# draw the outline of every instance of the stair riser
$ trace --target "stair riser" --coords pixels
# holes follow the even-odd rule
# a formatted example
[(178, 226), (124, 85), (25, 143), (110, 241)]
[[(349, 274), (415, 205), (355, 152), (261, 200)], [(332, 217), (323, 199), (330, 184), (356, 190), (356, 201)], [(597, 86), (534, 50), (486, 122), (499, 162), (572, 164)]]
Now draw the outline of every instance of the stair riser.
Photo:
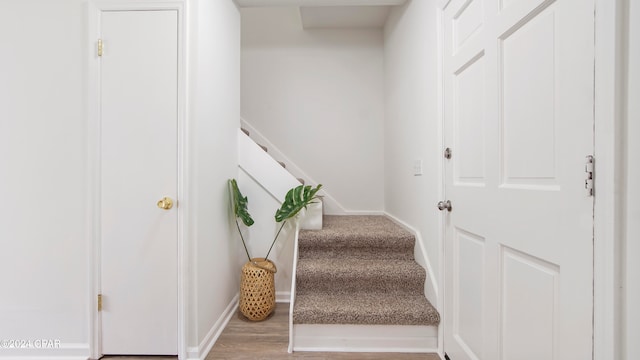
[(297, 292), (292, 321), (296, 324), (366, 324), (389, 325), (438, 325), (440, 316), (423, 295), (398, 295), (391, 293), (377, 292), (348, 294), (344, 295), (318, 292), (305, 294)]
[(349, 274), (321, 273), (316, 272), (312, 273), (302, 271), (297, 274), (296, 281), (297, 291), (300, 293), (317, 292), (337, 294), (339, 293), (346, 294), (362, 291), (403, 294), (424, 294), (425, 273), (397, 274), (381, 273), (357, 274)]
[(364, 248), (393, 249), (396, 248), (401, 251), (408, 250), (412, 252), (415, 247), (415, 242), (413, 238), (405, 239), (406, 238), (394, 239), (377, 238), (375, 239), (357, 236), (349, 237), (345, 236), (334, 239), (317, 239), (308, 235), (304, 235), (301, 230), (299, 245), (302, 248), (312, 248), (316, 247), (323, 248), (355, 248), (353, 249)]
[(300, 247), (299, 259), (348, 259), (371, 260), (414, 260), (413, 249), (410, 251), (394, 248), (387, 249), (381, 248), (321, 248), (319, 247), (309, 248)]
[(324, 313), (317, 313), (315, 317), (311, 316), (299, 317), (294, 313), (293, 324), (356, 324), (379, 325), (393, 325), (396, 323), (401, 323), (404, 325), (423, 325), (424, 323), (423, 319), (418, 314), (414, 316), (411, 314), (402, 314), (403, 316), (394, 313), (394, 323), (389, 323), (389, 316), (377, 314), (366, 314), (350, 312), (342, 312), (338, 310), (334, 310)]
[[(382, 352), (389, 353), (393, 352), (412, 353), (420, 353), (437, 352), (438, 346), (438, 330), (436, 326), (408, 326), (352, 325), (294, 325), (294, 336), (291, 350), (298, 351), (349, 352)], [(401, 357), (390, 354), (389, 358)], [(319, 354), (318, 358), (326, 358)], [(369, 356), (362, 356), (363, 359)], [(359, 356), (351, 356), (357, 358)]]
[[(354, 286), (352, 282), (342, 279), (337, 279), (333, 282), (314, 283), (313, 280), (298, 280), (297, 287), (298, 294), (308, 294), (313, 292), (339, 294), (351, 294), (362, 290), (360, 286)], [(369, 292), (380, 292), (388, 294), (406, 295), (411, 294), (418, 294), (423, 293), (424, 285), (424, 279), (422, 284), (415, 281), (408, 284), (399, 285), (398, 281), (378, 281), (366, 282), (367, 287)]]

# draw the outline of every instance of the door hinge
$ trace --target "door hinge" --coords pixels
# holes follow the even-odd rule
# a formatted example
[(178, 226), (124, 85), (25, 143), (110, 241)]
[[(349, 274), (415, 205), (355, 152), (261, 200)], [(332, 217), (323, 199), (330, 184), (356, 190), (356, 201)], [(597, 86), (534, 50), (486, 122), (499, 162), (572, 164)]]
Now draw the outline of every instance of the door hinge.
[(103, 43), (102, 39), (98, 39), (97, 42), (97, 56), (100, 57), (102, 56), (103, 52)]
[(594, 196), (594, 169), (595, 171), (594, 162), (595, 160), (593, 155), (589, 155), (586, 157), (585, 170), (586, 175), (585, 186), (585, 190), (588, 197)]
[(98, 311), (102, 311), (103, 303), (102, 298), (102, 294), (98, 294), (97, 297), (97, 309)]
[(452, 155), (452, 151), (450, 147), (449, 149), (448, 147), (444, 150), (444, 154), (443, 154), (445, 159), (451, 159)]

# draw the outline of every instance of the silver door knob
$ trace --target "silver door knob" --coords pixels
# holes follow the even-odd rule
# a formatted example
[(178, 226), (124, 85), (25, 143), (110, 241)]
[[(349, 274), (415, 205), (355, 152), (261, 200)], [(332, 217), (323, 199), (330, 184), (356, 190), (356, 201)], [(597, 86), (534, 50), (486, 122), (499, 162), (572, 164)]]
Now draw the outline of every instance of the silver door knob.
[(452, 206), (450, 201), (448, 200), (446, 201), (442, 201), (438, 202), (437, 206), (440, 211), (444, 211), (445, 209), (449, 212), (453, 211), (452, 210)]

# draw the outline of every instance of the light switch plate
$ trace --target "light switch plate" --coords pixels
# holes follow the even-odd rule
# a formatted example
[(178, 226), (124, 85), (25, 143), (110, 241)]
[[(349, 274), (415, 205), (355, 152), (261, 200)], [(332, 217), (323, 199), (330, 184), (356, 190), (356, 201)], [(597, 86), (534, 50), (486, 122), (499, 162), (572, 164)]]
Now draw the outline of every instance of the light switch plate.
[(422, 160), (415, 160), (414, 163), (413, 167), (414, 169), (414, 176), (419, 176), (423, 174), (422, 164)]

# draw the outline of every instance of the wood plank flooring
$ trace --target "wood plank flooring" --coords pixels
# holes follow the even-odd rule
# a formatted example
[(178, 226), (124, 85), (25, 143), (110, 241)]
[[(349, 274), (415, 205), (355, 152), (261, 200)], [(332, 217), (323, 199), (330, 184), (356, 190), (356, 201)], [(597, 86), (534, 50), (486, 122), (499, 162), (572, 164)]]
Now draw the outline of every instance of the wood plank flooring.
[[(267, 320), (260, 322), (253, 322), (248, 320), (239, 312), (231, 319), (205, 360), (235, 360), (262, 359), (269, 360), (292, 359), (330, 359), (347, 360), (351, 359), (366, 360), (441, 360), (437, 354), (393, 353), (342, 353), (298, 352), (291, 354), (287, 353), (288, 341), (288, 317), (289, 303), (278, 303), (273, 315)], [(176, 357), (141, 357), (111, 356), (102, 358), (108, 360), (172, 360)]]
[(278, 303), (273, 315), (268, 319), (262, 322), (252, 322), (243, 317), (239, 312), (233, 317), (206, 358), (207, 360), (228, 359), (267, 359), (271, 360), (288, 359), (342, 359), (385, 360), (392, 359), (405, 360), (441, 360), (437, 354), (377, 353), (344, 353), (296, 352), (292, 354), (287, 353), (288, 341), (288, 319), (289, 303)]

